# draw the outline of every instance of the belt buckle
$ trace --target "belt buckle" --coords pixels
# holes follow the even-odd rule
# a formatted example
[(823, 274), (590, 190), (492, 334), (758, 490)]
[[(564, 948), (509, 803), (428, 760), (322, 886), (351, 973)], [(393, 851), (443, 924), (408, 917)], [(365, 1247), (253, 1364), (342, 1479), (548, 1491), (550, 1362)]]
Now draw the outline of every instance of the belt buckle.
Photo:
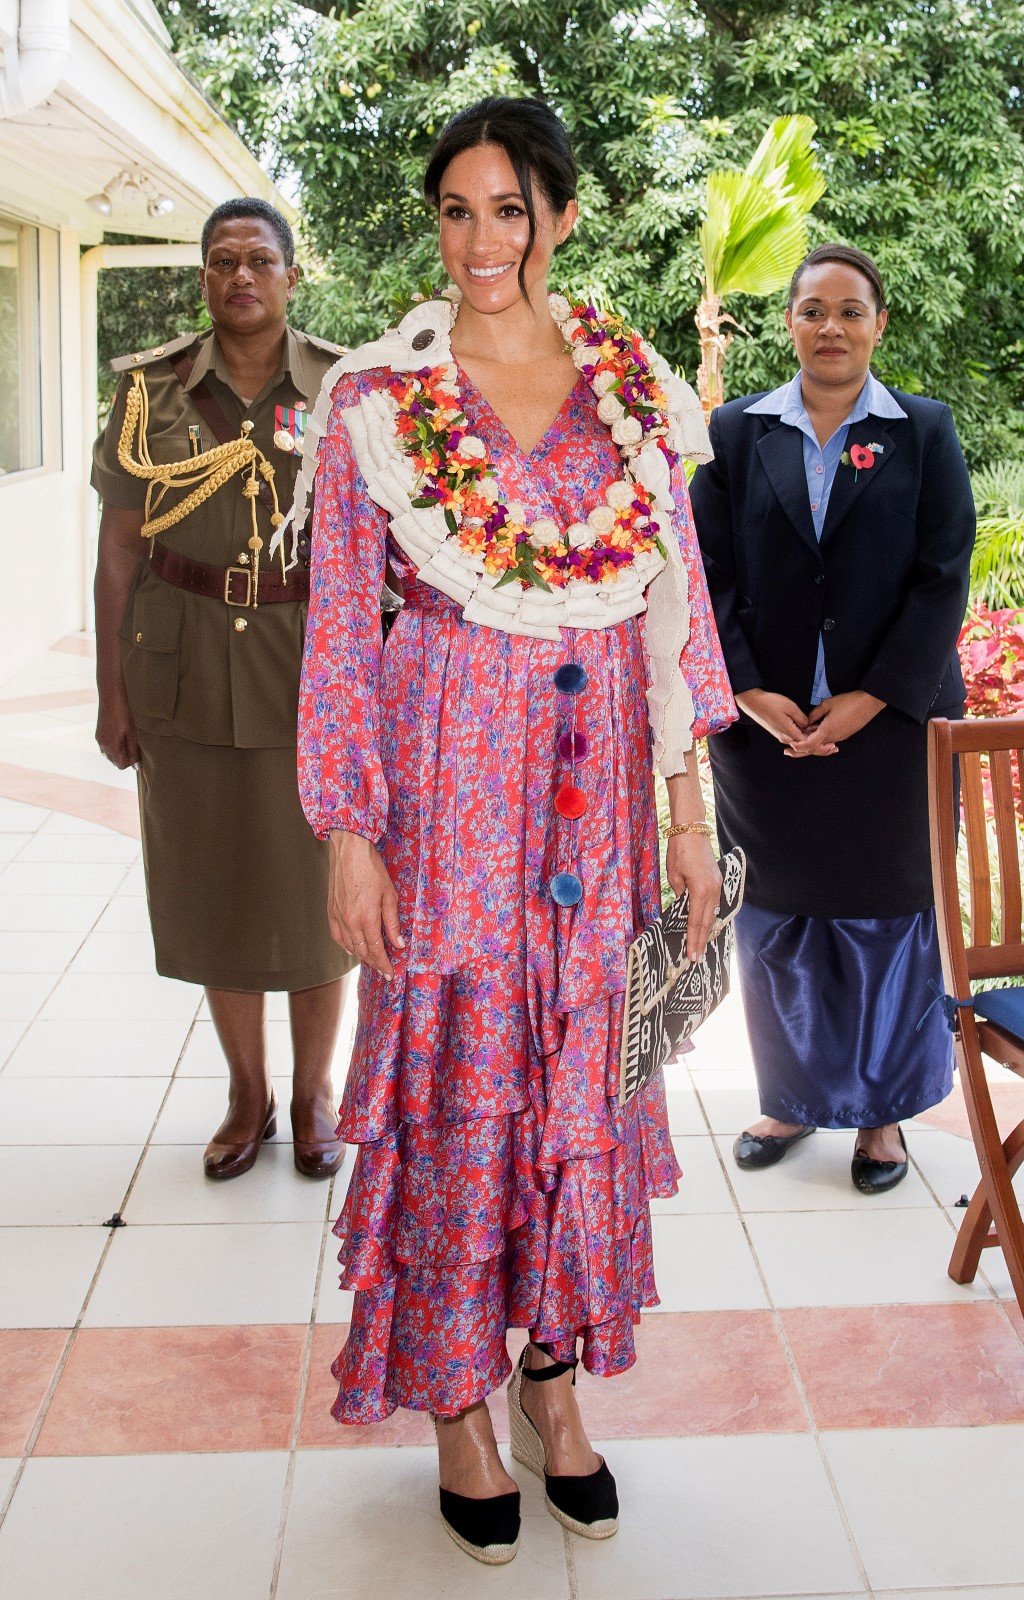
[[(226, 605), (235, 607), (244, 608), (251, 606), (252, 602), (252, 570), (238, 565), (228, 567), (225, 572), (224, 601)], [(241, 600), (232, 598), (231, 590), (232, 580), (236, 576), (246, 579), (246, 587), (245, 598)]]

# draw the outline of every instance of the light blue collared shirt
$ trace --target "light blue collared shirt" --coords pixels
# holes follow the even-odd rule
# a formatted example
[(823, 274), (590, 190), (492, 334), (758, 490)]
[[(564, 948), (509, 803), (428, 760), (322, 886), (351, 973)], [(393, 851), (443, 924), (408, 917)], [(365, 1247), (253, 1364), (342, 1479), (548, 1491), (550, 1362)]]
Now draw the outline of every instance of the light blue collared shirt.
[[(822, 447), (803, 403), (801, 377), (799, 372), (788, 382), (744, 409), (746, 413), (779, 416), (782, 423), (799, 429), (803, 436), (803, 457), (809, 504), (816, 538), (820, 541), (836, 473), (844, 450), (850, 426), (871, 416), (888, 420), (906, 419), (906, 413), (870, 371), (865, 384), (848, 415)], [(816, 704), (831, 696), (825, 673), (824, 644), (820, 635), (811, 704)]]

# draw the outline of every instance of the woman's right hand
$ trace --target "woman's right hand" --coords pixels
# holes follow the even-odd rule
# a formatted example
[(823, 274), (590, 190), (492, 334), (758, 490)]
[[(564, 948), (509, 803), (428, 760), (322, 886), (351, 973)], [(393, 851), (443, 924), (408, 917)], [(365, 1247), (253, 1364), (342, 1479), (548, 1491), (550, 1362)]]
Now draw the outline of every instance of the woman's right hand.
[(139, 766), (139, 750), (135, 725), (126, 695), (104, 694), (100, 699), (95, 736), (101, 753), (116, 767), (121, 770)]
[(330, 876), (328, 902), (329, 928), (334, 940), (362, 963), (370, 966), (389, 981), (394, 977), (394, 970), (384, 942), (385, 938), (397, 951), (406, 948), (399, 925), (397, 894), (377, 849), (369, 840), (351, 832), (335, 831), (330, 834)]
[(761, 689), (754, 689), (736, 696), (737, 703), (742, 711), (784, 745), (788, 745), (807, 736), (811, 730), (808, 718), (799, 706), (786, 696)]

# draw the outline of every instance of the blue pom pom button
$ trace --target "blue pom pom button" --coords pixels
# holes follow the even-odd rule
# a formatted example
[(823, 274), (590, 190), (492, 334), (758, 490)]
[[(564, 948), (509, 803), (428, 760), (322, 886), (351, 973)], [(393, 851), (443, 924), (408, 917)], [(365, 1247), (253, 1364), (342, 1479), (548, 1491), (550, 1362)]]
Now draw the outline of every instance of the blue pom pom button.
[(579, 903), (583, 896), (583, 886), (581, 880), (574, 874), (560, 871), (550, 879), (548, 887), (551, 898), (559, 907), (572, 907)]
[(567, 662), (559, 666), (554, 673), (554, 684), (559, 693), (574, 696), (580, 694), (587, 687), (588, 678), (585, 668), (576, 662)]

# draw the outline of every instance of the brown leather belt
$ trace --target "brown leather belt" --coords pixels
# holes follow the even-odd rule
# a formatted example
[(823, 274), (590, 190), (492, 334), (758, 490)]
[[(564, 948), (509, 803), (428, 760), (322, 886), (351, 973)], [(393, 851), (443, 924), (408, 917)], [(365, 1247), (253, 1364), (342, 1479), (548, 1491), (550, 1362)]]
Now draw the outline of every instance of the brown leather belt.
[(188, 592), (220, 600), (228, 606), (245, 607), (270, 603), (304, 601), (309, 597), (309, 574), (307, 569), (296, 567), (283, 578), (279, 569), (261, 570), (255, 595), (252, 570), (240, 565), (225, 568), (187, 558), (154, 540), (150, 562), (155, 573), (165, 581)]

